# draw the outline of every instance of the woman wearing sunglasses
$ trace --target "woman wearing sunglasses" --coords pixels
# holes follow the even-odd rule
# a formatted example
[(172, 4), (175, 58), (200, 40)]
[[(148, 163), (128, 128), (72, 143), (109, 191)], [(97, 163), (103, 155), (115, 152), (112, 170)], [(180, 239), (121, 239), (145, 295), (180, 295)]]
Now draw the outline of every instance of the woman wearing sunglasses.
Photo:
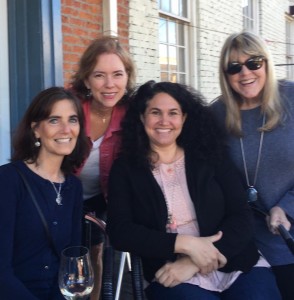
[(275, 77), (274, 64), (266, 45), (262, 38), (248, 32), (242, 32), (230, 35), (225, 42), (222, 49), (220, 59), (220, 83), (222, 94), (211, 106), (220, 123), (228, 134), (228, 145), (231, 156), (238, 168), (246, 188), (249, 202), (262, 213), (255, 213), (255, 235), (258, 248), (271, 265), (284, 299), (293, 299), (294, 291), (293, 279), (294, 275), (294, 256), (289, 249), (279, 234), (278, 227), (281, 223), (294, 236), (294, 157), (293, 153), (294, 145), (294, 82), (284, 81), (278, 81)]

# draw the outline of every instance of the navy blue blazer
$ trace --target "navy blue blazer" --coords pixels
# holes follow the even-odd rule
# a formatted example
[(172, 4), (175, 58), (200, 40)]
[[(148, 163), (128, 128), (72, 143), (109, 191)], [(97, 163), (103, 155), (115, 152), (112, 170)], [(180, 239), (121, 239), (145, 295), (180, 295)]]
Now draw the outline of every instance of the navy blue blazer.
[[(164, 196), (151, 171), (148, 167), (139, 167), (131, 164), (122, 158), (115, 161), (110, 174), (109, 183), (108, 213), (107, 230), (112, 244), (117, 249), (134, 253), (142, 257), (145, 280), (152, 281), (155, 273), (166, 261), (175, 259), (174, 248), (176, 234), (166, 233), (167, 210)], [(225, 158), (218, 164), (213, 164), (203, 159), (195, 159), (186, 152), (185, 157), (185, 163), (187, 182), (190, 195), (194, 204), (201, 236), (208, 236), (216, 234), (220, 229), (223, 233), (223, 238), (214, 244), (226, 258), (228, 262), (222, 271), (229, 272), (236, 270), (249, 271), (258, 261), (259, 255), (253, 239), (253, 232), (252, 213), (247, 203), (246, 195), (236, 170), (229, 159)]]
[[(44, 226), (30, 196), (14, 166), (7, 164), (0, 167), (0, 265), (0, 299), (5, 300), (19, 299), (32, 300), (58, 300), (64, 299), (59, 290), (58, 283), (58, 271), (60, 261), (49, 245)], [(17, 164), (27, 178), (45, 217), (54, 242), (58, 252), (71, 245), (79, 245), (81, 240), (82, 194), (82, 187), (80, 181), (73, 175), (67, 176), (61, 190), (63, 206), (58, 206), (55, 201), (56, 193), (51, 183), (31, 171), (24, 163), (19, 161)]]

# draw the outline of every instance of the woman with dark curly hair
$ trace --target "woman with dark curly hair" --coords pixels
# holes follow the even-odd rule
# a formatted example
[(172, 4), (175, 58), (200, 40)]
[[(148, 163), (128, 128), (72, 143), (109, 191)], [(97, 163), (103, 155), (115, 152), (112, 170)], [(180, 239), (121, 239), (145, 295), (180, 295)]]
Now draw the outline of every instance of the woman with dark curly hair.
[(247, 299), (281, 299), (273, 276), (267, 262), (259, 255), (253, 240), (252, 217), (243, 188), (235, 169), (229, 160), (223, 148), (222, 134), (219, 130), (201, 95), (190, 88), (176, 83), (149, 81), (140, 87), (134, 95), (123, 123), (122, 151), (119, 159), (115, 161), (110, 174), (107, 230), (112, 244), (117, 249), (134, 253), (142, 258), (144, 276), (149, 285), (146, 289), (147, 299)]

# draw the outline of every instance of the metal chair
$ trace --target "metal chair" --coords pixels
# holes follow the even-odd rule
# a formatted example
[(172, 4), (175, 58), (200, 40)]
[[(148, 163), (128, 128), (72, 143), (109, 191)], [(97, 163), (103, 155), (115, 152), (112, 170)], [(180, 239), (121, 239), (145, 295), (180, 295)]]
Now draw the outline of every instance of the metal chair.
[(135, 300), (141, 300), (145, 299), (144, 296), (143, 278), (142, 271), (141, 261), (140, 257), (137, 256), (133, 254), (131, 254), (131, 264), (132, 268), (131, 273), (132, 278), (133, 296)]
[(91, 242), (91, 226), (98, 226), (101, 231), (104, 235), (105, 239), (103, 255), (103, 267), (102, 286), (102, 290), (101, 294), (102, 300), (118, 300), (120, 296), (122, 282), (123, 280), (123, 274), (125, 266), (126, 260), (128, 263), (129, 271), (131, 272), (133, 295), (134, 300), (143, 300), (144, 296), (142, 274), (141, 262), (140, 258), (134, 255), (130, 254), (126, 252), (122, 252), (117, 280), (116, 288), (115, 286), (114, 263), (114, 250), (109, 241), (109, 239), (106, 233), (106, 222), (100, 219), (89, 213), (84, 215), (85, 223), (85, 239), (86, 243), (90, 248)]

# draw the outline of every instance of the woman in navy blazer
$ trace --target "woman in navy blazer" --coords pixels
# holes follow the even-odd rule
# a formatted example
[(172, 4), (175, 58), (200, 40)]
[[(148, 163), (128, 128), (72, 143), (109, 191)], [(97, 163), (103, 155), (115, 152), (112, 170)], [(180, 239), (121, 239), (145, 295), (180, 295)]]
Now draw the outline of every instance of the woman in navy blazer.
[(116, 160), (110, 173), (107, 229), (113, 246), (119, 250), (131, 252), (140, 256), (143, 263), (144, 276), (149, 285), (146, 290), (148, 299), (276, 299), (281, 299), (274, 278), (267, 262), (260, 256), (253, 241), (252, 218), (241, 183), (235, 170), (224, 151), (221, 132), (217, 128), (200, 94), (185, 86), (175, 83), (150, 81), (141, 86), (134, 95), (129, 110), (123, 123), (123, 143), (120, 158)]
[[(14, 151), (11, 163), (0, 166), (0, 188), (1, 192), (0, 201), (0, 300), (14, 300), (18, 299), (31, 300), (60, 300), (65, 299), (59, 291), (58, 280), (58, 273), (60, 261), (60, 253), (64, 248), (74, 245), (81, 245), (82, 195), (82, 187), (81, 183), (72, 172), (81, 165), (89, 150), (89, 143), (84, 130), (84, 114), (79, 100), (62, 87), (52, 87), (40, 92), (30, 104), (16, 132), (14, 139)], [(54, 247), (50, 243), (40, 216), (26, 187), (16, 168), (20, 169), (28, 182), (47, 223)]]

